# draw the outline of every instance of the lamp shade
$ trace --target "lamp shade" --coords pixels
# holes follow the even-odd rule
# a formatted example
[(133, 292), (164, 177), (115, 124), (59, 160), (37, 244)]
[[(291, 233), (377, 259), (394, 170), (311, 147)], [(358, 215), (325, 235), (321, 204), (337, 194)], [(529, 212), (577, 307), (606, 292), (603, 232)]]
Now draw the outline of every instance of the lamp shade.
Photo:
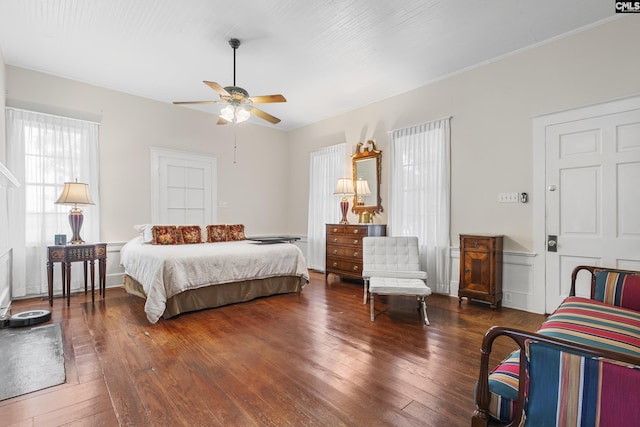
[(334, 193), (334, 194), (347, 195), (354, 195), (353, 181), (349, 178), (340, 178), (337, 180), (336, 187)]
[(368, 181), (366, 180), (359, 179), (356, 183), (356, 194), (362, 196), (371, 194), (371, 191), (368, 184)]
[(70, 205), (94, 205), (88, 190), (88, 184), (75, 182), (65, 182), (61, 195), (55, 203), (57, 204)]

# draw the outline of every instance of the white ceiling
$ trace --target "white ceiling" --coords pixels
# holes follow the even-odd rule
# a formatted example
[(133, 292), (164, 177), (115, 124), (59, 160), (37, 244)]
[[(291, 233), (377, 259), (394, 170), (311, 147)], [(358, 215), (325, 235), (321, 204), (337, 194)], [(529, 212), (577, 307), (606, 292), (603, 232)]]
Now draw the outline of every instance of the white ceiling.
[[(165, 102), (218, 99), (218, 95), (201, 82), (207, 79), (228, 87), (233, 81), (233, 51), (226, 41), (234, 36), (243, 42), (237, 52), (236, 83), (253, 95), (284, 94), (288, 103), (263, 105), (263, 110), (282, 119), (277, 128), (294, 129), (417, 88), (440, 78), (613, 17), (613, 1), (592, 0), (214, 0), (0, 0), (0, 45), (6, 64), (37, 70)], [(207, 106), (200, 109), (217, 114), (220, 106)]]

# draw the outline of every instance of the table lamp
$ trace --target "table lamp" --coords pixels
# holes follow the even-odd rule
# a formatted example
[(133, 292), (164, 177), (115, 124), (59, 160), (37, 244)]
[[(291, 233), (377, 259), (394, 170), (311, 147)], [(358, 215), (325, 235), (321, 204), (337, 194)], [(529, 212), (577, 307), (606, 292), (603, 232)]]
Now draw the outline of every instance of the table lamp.
[(69, 214), (69, 222), (72, 230), (73, 236), (70, 242), (72, 244), (82, 244), (84, 242), (80, 236), (80, 232), (83, 222), (83, 213), (78, 207), (78, 205), (94, 205), (88, 190), (88, 184), (84, 183), (78, 183), (76, 178), (75, 182), (65, 182), (62, 193), (56, 202), (56, 204), (71, 205), (73, 206)]
[(339, 178), (337, 182), (334, 194), (342, 195), (340, 206), (342, 217), (340, 224), (348, 224), (347, 215), (349, 206), (349, 202), (347, 196), (354, 196), (353, 180), (349, 178)]
[(363, 196), (370, 195), (371, 191), (368, 184), (368, 181), (361, 178), (356, 181), (356, 190), (357, 202), (357, 206), (364, 206), (365, 204)]

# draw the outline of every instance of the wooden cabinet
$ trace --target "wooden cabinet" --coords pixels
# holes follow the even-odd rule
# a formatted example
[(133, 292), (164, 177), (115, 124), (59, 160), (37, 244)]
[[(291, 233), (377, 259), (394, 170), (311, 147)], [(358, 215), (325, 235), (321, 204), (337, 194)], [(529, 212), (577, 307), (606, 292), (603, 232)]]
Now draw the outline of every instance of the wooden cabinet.
[(503, 236), (495, 235), (460, 235), (460, 274), (458, 295), (460, 304), (463, 297), (489, 302), (492, 308), (500, 307), (502, 299)]
[(378, 224), (326, 224), (326, 258), (325, 279), (331, 273), (347, 278), (356, 279), (362, 279), (362, 238), (369, 236), (386, 236), (386, 225)]

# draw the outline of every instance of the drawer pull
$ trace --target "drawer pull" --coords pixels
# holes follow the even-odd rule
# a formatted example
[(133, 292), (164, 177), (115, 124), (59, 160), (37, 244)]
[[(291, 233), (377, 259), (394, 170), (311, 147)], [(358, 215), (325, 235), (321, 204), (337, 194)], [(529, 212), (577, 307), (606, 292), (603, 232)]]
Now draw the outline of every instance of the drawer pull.
[(354, 229), (353, 233), (356, 234), (358, 234), (360, 230), (358, 229)]
[(333, 231), (335, 233), (339, 230), (336, 228), (334, 228)]
[(336, 263), (335, 261), (332, 266), (335, 267), (339, 266), (338, 265), (337, 261)]
[(476, 248), (477, 248), (479, 244), (478, 245), (478, 241), (475, 241), (474, 246)]
[(356, 265), (354, 265), (353, 268), (354, 271), (356, 271), (360, 268)]
[(358, 257), (359, 253), (358, 251), (355, 251), (353, 254), (354, 257)]
[(333, 251), (333, 254), (337, 254), (338, 252), (337, 248), (336, 250), (335, 248)]
[(359, 243), (359, 240), (357, 239), (356, 238), (353, 242), (354, 245)]
[(338, 240), (339, 239), (335, 238), (333, 240), (334, 243), (338, 242)]

